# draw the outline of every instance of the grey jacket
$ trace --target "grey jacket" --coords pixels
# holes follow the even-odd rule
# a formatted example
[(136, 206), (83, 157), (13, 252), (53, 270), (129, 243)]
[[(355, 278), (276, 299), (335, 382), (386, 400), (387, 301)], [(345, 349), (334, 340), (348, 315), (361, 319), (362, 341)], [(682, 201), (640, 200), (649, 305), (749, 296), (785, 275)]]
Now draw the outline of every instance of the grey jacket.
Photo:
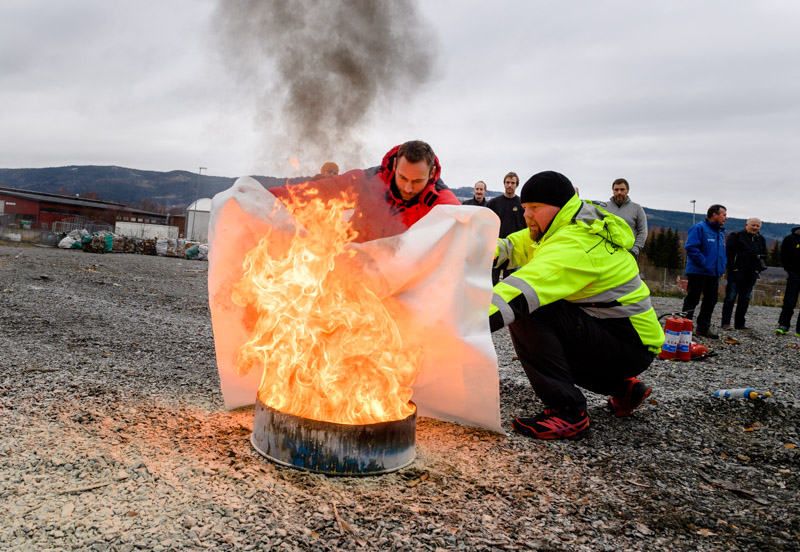
[(624, 219), (631, 228), (634, 234), (635, 240), (634, 244), (630, 251), (634, 256), (638, 257), (644, 246), (647, 237), (648, 231), (647, 219), (643, 209), (640, 205), (632, 201), (629, 195), (626, 201), (621, 207), (615, 203), (613, 195), (605, 208), (609, 213), (614, 214)]

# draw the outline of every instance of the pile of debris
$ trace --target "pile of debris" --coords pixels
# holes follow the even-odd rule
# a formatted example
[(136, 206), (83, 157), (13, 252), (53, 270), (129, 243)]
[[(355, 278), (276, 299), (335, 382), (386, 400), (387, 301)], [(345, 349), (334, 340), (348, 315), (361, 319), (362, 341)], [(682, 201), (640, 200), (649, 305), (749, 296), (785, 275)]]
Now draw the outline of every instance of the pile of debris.
[(58, 243), (58, 247), (64, 249), (80, 249), (86, 252), (95, 253), (104, 253), (108, 252), (121, 253), (130, 253), (184, 258), (192, 260), (207, 260), (209, 245), (181, 239), (142, 238), (117, 235), (110, 232), (98, 232), (90, 233), (84, 229), (71, 231)]

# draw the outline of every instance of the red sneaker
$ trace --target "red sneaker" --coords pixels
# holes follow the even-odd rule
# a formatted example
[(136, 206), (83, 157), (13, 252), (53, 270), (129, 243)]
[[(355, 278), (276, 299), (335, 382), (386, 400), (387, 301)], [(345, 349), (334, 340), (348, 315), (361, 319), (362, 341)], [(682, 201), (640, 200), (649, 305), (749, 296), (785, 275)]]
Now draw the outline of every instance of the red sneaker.
[(639, 407), (646, 398), (652, 393), (652, 389), (647, 387), (642, 381), (634, 377), (624, 380), (624, 391), (618, 395), (612, 395), (608, 400), (609, 407), (615, 416), (622, 417), (630, 415), (635, 409)]
[(588, 413), (584, 410), (575, 414), (564, 413), (552, 408), (548, 408), (533, 418), (515, 418), (512, 422), (513, 429), (519, 433), (526, 436), (539, 439), (581, 439), (588, 435), (589, 422)]

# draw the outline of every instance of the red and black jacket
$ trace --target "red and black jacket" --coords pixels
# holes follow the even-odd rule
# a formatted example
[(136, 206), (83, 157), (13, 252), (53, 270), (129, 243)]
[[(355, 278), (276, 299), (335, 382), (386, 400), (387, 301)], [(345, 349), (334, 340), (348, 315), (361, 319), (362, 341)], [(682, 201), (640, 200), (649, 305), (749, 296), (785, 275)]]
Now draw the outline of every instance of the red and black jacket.
[(440, 178), (441, 168), (438, 158), (434, 158), (434, 166), (427, 184), (419, 194), (407, 202), (401, 198), (395, 182), (394, 173), (395, 162), (399, 146), (395, 146), (384, 157), (380, 166), (364, 170), (354, 170), (329, 178), (325, 178), (311, 182), (269, 189), (279, 199), (288, 196), (288, 189), (295, 186), (312, 186), (319, 191), (319, 196), (324, 199), (340, 196), (341, 192), (349, 189), (356, 194), (357, 202), (351, 220), (358, 235), (355, 241), (362, 242), (394, 235), (401, 233), (425, 216), (437, 204), (461, 205), (458, 199)]

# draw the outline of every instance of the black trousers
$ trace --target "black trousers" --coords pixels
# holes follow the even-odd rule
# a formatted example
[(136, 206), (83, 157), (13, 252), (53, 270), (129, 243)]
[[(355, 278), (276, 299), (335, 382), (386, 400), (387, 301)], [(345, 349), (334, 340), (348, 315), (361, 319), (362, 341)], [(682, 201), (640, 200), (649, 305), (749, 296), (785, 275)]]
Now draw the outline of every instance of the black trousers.
[(711, 326), (711, 319), (714, 308), (718, 300), (718, 277), (709, 275), (693, 274), (687, 274), (687, 294), (683, 303), (683, 311), (687, 313), (686, 317), (692, 320), (696, 306), (700, 301), (700, 297), (702, 294), (702, 301), (697, 319), (697, 330), (701, 332), (705, 332), (709, 330)]
[(625, 385), (624, 380), (638, 375), (648, 368), (655, 356), (643, 344), (628, 319), (601, 320), (591, 316), (573, 304), (563, 300), (537, 309), (533, 314), (518, 319), (509, 326), (513, 344), (527, 376), (536, 394), (546, 406), (561, 410), (575, 411), (586, 410), (586, 398), (576, 385), (600, 394), (611, 395), (622, 390)]
[[(787, 281), (782, 308), (779, 317), (779, 325), (790, 329), (793, 311), (797, 305), (798, 297), (800, 294), (800, 274), (790, 273), (787, 272)], [(796, 332), (800, 334), (800, 314), (797, 320)]]
[(734, 319), (734, 328), (740, 329), (745, 327), (745, 318), (750, 302), (752, 291), (758, 278), (758, 274), (754, 272), (745, 274), (741, 271), (735, 271), (728, 274), (725, 296), (723, 303), (721, 322), (722, 326), (729, 325), (734, 307), (734, 303), (738, 297)]

